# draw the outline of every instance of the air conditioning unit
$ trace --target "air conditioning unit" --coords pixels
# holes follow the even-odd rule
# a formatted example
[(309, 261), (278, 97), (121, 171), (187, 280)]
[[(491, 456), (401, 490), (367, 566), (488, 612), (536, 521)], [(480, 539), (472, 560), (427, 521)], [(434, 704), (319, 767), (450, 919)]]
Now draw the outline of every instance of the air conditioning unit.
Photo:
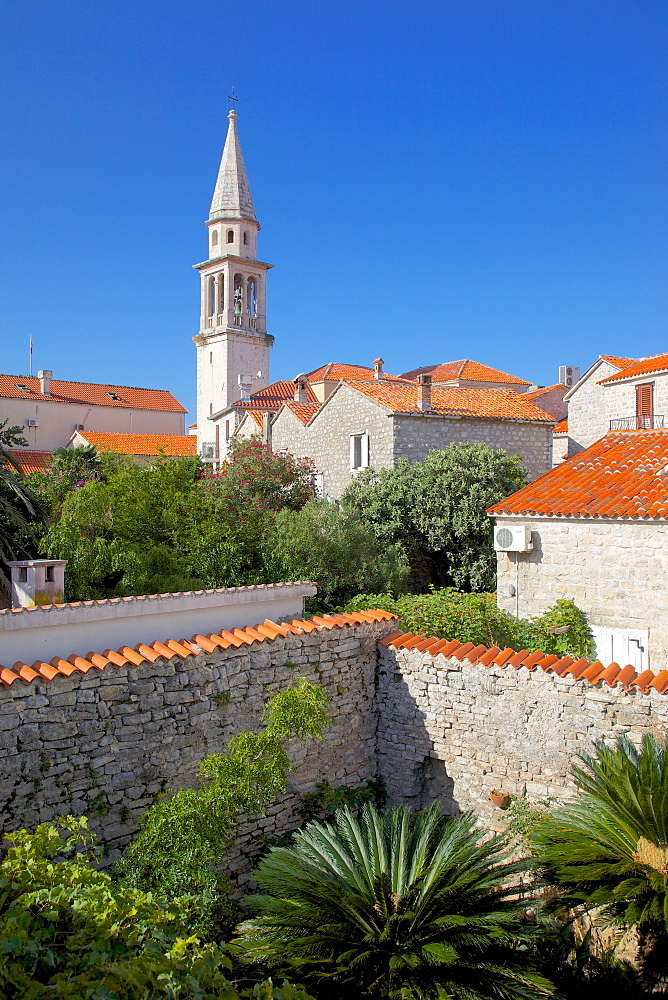
[(580, 377), (580, 368), (572, 366), (559, 366), (559, 383), (564, 385), (569, 388), (576, 384)]
[(74, 425), (74, 431), (84, 431), (84, 424), (83, 424), (78, 423)]
[(526, 552), (533, 550), (532, 533), (531, 529), (525, 526), (515, 527), (501, 526), (497, 526), (494, 531), (494, 546), (496, 551), (517, 552)]
[(39, 426), (39, 422), (37, 418), (30, 418), (26, 419), (26, 425), (29, 427), (37, 427)]
[(253, 380), (251, 375), (240, 374), (238, 377), (238, 383), (240, 387), (247, 388), (251, 388)]

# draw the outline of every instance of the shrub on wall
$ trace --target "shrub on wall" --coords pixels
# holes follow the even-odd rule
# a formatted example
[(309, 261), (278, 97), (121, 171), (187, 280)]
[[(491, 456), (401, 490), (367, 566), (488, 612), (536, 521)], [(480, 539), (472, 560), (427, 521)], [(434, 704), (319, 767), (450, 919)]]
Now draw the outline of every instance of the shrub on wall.
[(495, 594), (468, 594), (448, 588), (419, 595), (407, 594), (396, 597), (391, 594), (360, 594), (344, 605), (343, 611), (354, 611), (377, 608), (394, 612), (399, 616), (399, 627), (407, 631), (423, 635), (506, 648), (541, 650), (547, 653), (592, 658), (595, 652), (594, 639), (584, 614), (571, 600), (558, 600), (554, 606), (542, 616), (530, 619), (518, 619), (497, 607)]

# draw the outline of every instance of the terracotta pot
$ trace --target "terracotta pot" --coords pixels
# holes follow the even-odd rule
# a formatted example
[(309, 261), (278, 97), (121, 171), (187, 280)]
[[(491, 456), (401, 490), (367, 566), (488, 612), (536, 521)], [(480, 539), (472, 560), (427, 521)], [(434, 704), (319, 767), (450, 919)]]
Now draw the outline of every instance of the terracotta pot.
[(510, 795), (506, 793), (490, 793), (491, 800), (495, 806), (501, 809), (507, 809), (510, 803)]

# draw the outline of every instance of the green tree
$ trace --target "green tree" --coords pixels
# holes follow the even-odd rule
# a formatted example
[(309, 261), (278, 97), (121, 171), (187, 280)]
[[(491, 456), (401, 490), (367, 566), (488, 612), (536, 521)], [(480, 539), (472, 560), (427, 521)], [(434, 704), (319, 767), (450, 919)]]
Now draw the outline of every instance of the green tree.
[(407, 551), (412, 567), (414, 584), (421, 590), (431, 583), (438, 586), (453, 585), (460, 589), (477, 591), (494, 589), (496, 576), (496, 562), (492, 538), (492, 524), (486, 512), (491, 505), (519, 489), (525, 482), (519, 458), (483, 444), (454, 443), (441, 450), (431, 451), (423, 462), (411, 463), (401, 458), (394, 469), (364, 470), (347, 489), (341, 503), (386, 543), (401, 542)]
[(399, 590), (405, 586), (408, 568), (406, 558), (400, 543), (381, 543), (370, 527), (362, 523), (353, 512), (341, 509), (323, 500), (313, 500), (298, 511), (284, 510), (277, 512), (262, 541), (263, 557), (266, 579), (271, 581), (312, 580), (318, 584), (318, 595), (314, 602), (316, 607), (334, 608), (359, 591), (377, 588)]
[(11, 560), (35, 557), (38, 538), (37, 525), (44, 521), (45, 512), (37, 499), (26, 486), (25, 478), (17, 461), (10, 451), (11, 447), (28, 445), (18, 425), (8, 426), (8, 421), (4, 420), (0, 425), (0, 564)]
[(668, 750), (665, 741), (646, 733), (639, 751), (627, 737), (618, 738), (613, 746), (597, 743), (593, 754), (580, 755), (581, 763), (573, 767), (573, 778), (578, 790), (577, 800), (550, 814), (535, 826), (532, 838), (537, 861), (542, 867), (547, 880), (561, 889), (561, 904), (599, 913), (600, 918), (624, 926), (637, 928), (639, 935), (638, 963), (643, 980), (652, 989), (665, 990), (668, 986)]
[(412, 814), (405, 805), (381, 815), (369, 804), (358, 821), (348, 809), (338, 813), (334, 824), (313, 823), (296, 834), (291, 848), (274, 848), (263, 860), (254, 876), (264, 894), (247, 897), (258, 916), (241, 924), (239, 942), (248, 958), (274, 963), (277, 968), (299, 967), (300, 978), (324, 1000), (344, 995), (419, 1000), (459, 997), (469, 1000), (546, 998), (554, 993), (551, 984), (534, 971), (519, 944), (532, 932), (518, 920), (523, 905), (512, 883), (521, 866), (508, 862), (504, 840), (498, 837), (482, 842), (472, 814), (445, 821), (436, 802), (430, 809)]
[(230, 885), (222, 867), (225, 854), (234, 840), (241, 816), (261, 813), (286, 790), (290, 762), (287, 751), (288, 741), (320, 739), (327, 723), (328, 696), (322, 687), (298, 677), (294, 686), (279, 692), (269, 699), (262, 716), (264, 726), (258, 734), (245, 729), (230, 739), (223, 751), (204, 758), (199, 769), (200, 787), (182, 789), (152, 806), (142, 817), (139, 833), (128, 849), (122, 865), (127, 882), (147, 891), (152, 891), (169, 898), (188, 896), (195, 901), (200, 923), (205, 925), (224, 916)]
[(306, 993), (288, 984), (274, 990), (270, 980), (258, 985), (255, 991), (239, 991), (229, 977), (232, 964), (223, 946), (193, 934), (189, 907), (175, 899), (167, 902), (114, 879), (99, 869), (100, 860), (85, 817), (79, 819), (69, 816), (53, 824), (41, 824), (32, 835), (25, 830), (5, 835), (10, 844), (0, 865), (0, 994), (4, 1000), (174, 1000), (208, 999), (235, 1000), (240, 996), (256, 996), (272, 1000), (311, 1000)]

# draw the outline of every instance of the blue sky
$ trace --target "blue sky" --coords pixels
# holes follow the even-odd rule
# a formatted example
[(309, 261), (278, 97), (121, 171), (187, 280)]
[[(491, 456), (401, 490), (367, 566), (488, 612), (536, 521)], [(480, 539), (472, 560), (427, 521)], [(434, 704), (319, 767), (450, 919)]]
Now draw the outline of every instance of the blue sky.
[(35, 342), (34, 364), (67, 379), (169, 388), (191, 409), (195, 392), (194, 335), (198, 330), (199, 279), (190, 266), (206, 256), (205, 225), (224, 137), (230, 89), (238, 93), (239, 130), (260, 223), (260, 257), (275, 264), (268, 286), (268, 331), (274, 334), (271, 378), (290, 377), (331, 360), (368, 364), (380, 354), (391, 372), (469, 356), (545, 385), (556, 380), (558, 364), (588, 365), (600, 353), (640, 356), (668, 350), (666, 218), (668, 7), (664, 0), (391, 0), (253, 0), (253, 4), (191, 0), (4, 0), (2, 19), (2, 262), (0, 278), (0, 372), (27, 373), (29, 334)]

